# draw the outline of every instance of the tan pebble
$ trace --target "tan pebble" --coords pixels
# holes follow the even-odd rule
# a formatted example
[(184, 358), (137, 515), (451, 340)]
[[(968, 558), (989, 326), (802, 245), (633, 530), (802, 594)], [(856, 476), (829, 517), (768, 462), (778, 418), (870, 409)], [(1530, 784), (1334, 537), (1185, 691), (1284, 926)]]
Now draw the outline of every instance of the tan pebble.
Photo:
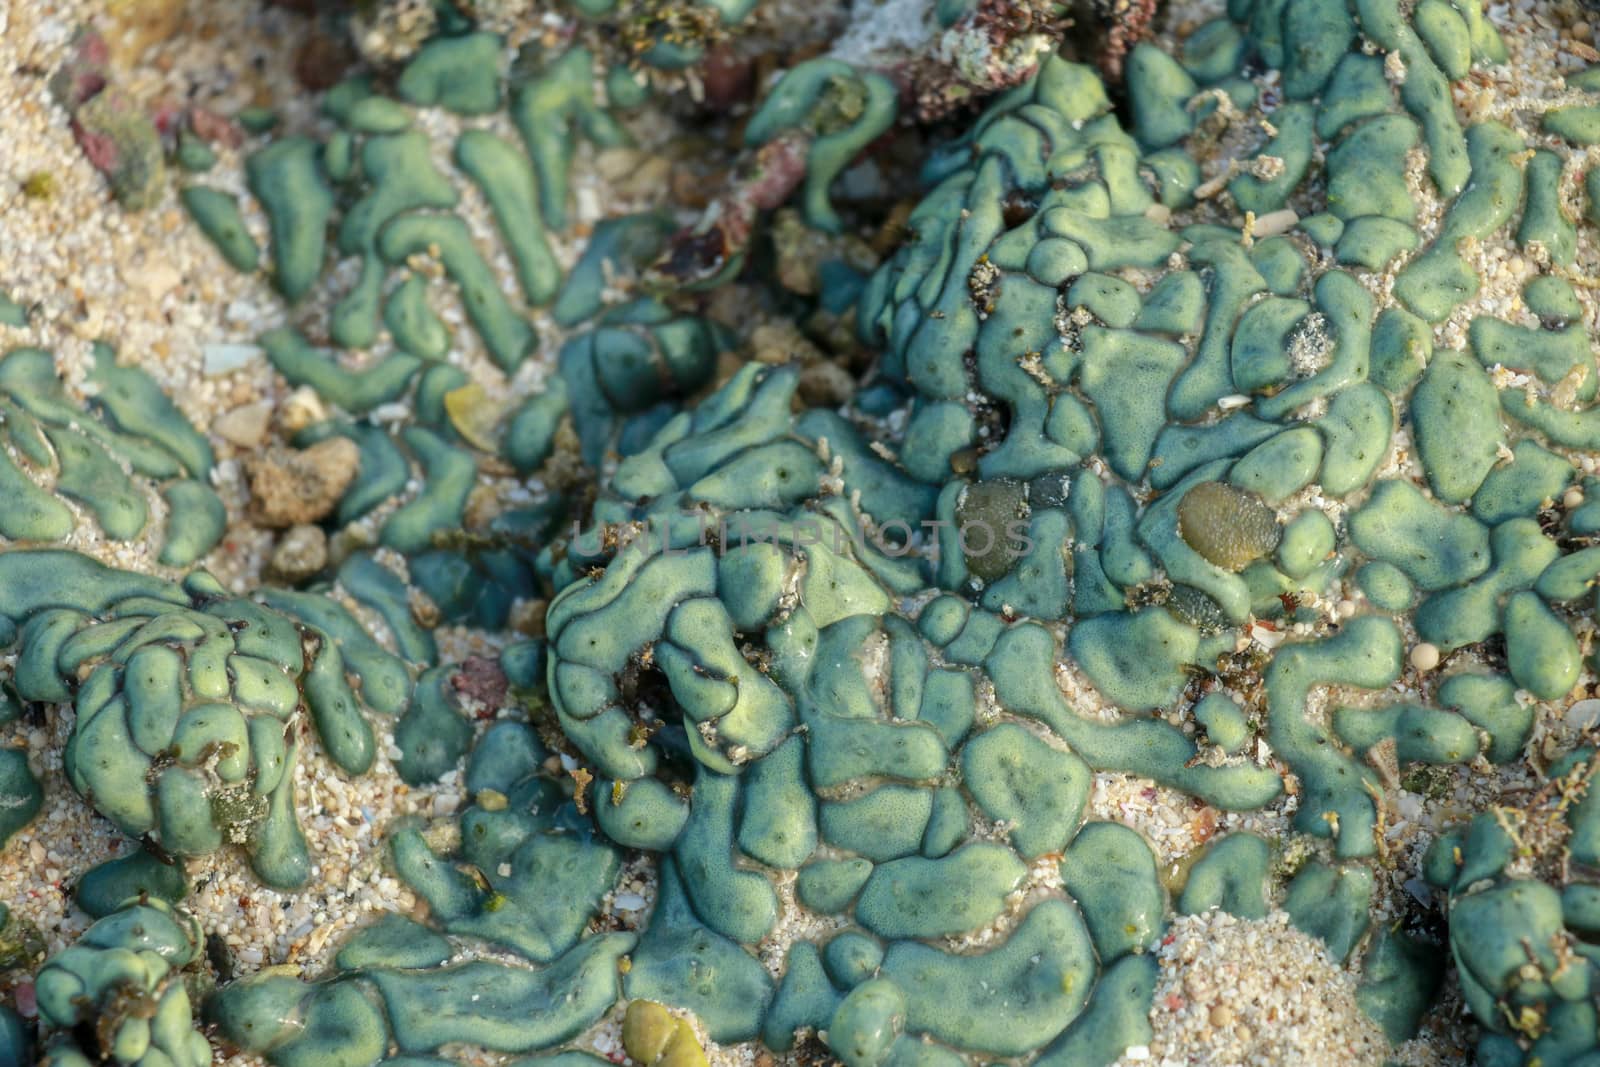
[(292, 435), (310, 425), (324, 420), (327, 416), (327, 411), (321, 400), (310, 387), (302, 386), (294, 391), (282, 405), (279, 414), (279, 424), (286, 435)]
[(303, 450), (277, 447), (247, 461), (253, 512), (258, 521), (269, 527), (284, 527), (316, 522), (332, 511), (355, 476), (359, 461), (359, 450), (353, 441), (336, 436)]
[(1231, 1025), (1234, 1021), (1234, 1011), (1225, 1004), (1217, 1004), (1210, 1009), (1209, 1020), (1214, 1027), (1225, 1028)]
[(1584, 501), (1584, 494), (1582, 489), (1578, 487), (1572, 487), (1567, 490), (1563, 496), (1562, 500), (1562, 504), (1565, 509), (1570, 510), (1576, 509), (1582, 505)]
[(217, 417), (212, 424), (212, 431), (225, 440), (242, 448), (253, 448), (258, 446), (265, 437), (272, 411), (271, 402), (260, 401), (235, 408)]
[(634, 172), (644, 161), (646, 154), (641, 150), (630, 147), (616, 147), (603, 150), (596, 154), (594, 161), (596, 171), (605, 180), (614, 182)]
[(854, 378), (839, 364), (824, 361), (806, 367), (801, 371), (798, 384), (798, 394), (808, 407), (834, 407), (847, 402), (855, 390)]
[(546, 600), (520, 600), (514, 603), (511, 613), (510, 625), (513, 630), (524, 635), (537, 638), (545, 636), (545, 621), (548, 605)]
[(758, 361), (770, 364), (781, 364), (793, 361), (805, 366), (824, 362), (826, 358), (813, 342), (803, 334), (797, 325), (789, 320), (774, 320), (757, 325), (751, 332), (750, 345)]
[(645, 197), (666, 186), (671, 179), (672, 165), (670, 160), (661, 156), (651, 156), (645, 160), (637, 170), (617, 183), (617, 192), (622, 195), (633, 197)]
[(1264, 214), (1256, 218), (1253, 233), (1256, 238), (1265, 238), (1286, 233), (1299, 223), (1299, 214), (1289, 207)]
[(1437, 667), (1441, 659), (1439, 649), (1431, 643), (1423, 642), (1415, 646), (1410, 653), (1410, 664), (1419, 671), (1430, 671)]
[(469, 530), (477, 530), (485, 527), (504, 510), (500, 494), (493, 486), (477, 485), (470, 492), (464, 513), (465, 528)]
[(169, 264), (157, 262), (131, 271), (131, 276), (125, 277), (129, 284), (137, 287), (154, 300), (158, 300), (179, 285), (182, 280), (181, 274)]
[(271, 570), (277, 575), (289, 581), (298, 581), (310, 577), (323, 569), (328, 563), (328, 536), (321, 527), (309, 524), (302, 524), (291, 527), (278, 542), (270, 561)]
[(408, 590), (408, 604), (412, 617), (419, 625), (429, 629), (437, 627), (442, 621), (442, 614), (436, 602), (426, 593), (420, 589), (412, 588)]

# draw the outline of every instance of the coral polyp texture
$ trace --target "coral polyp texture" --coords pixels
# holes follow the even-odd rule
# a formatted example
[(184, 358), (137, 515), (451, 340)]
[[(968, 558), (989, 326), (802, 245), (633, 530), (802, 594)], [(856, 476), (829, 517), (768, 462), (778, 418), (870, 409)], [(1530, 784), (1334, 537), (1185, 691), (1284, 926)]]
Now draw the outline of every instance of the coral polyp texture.
[[(771, 0), (384, 1), (296, 13), (239, 6), (195, 38), (292, 33), (302, 94), (153, 95), (140, 71), (172, 71), (183, 5), (147, 0), (65, 23), (3, 12), (46, 65), (25, 110), (73, 145), (72, 195), (110, 198), (113, 229), (189, 242), (161, 292), (160, 349), (101, 334), (83, 280), (0, 275), (0, 784), (0, 938), (0, 1064), (188, 1066), (209, 1063), (699, 1067), (836, 1061), (850, 1067), (1297, 1063), (1540, 1065), (1600, 1063), (1600, 748), (1594, 628), (1600, 573), (1600, 370), (1595, 359), (1600, 71), (1589, 24), (1559, 2), (1486, 9), (1476, 0), (1249, 0), (1177, 5), (980, 0), (815, 6)], [(0, 216), (1, 233), (58, 184), (35, 170)]]

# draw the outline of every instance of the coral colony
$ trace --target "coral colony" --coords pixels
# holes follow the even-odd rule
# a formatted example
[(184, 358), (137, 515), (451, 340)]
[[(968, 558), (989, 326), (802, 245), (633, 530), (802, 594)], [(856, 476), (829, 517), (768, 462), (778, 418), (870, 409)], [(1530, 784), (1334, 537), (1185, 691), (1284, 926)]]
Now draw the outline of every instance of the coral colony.
[[(270, 278), (283, 312), (255, 343), (319, 415), (250, 461), (251, 522), (308, 531), (311, 563), (270, 567), (244, 593), (207, 573), (230, 519), (213, 485), (214, 446), (112, 336), (70, 390), (47, 350), (12, 346), (0, 358), (0, 723), (70, 721), (63, 777), (130, 844), (71, 872), (70, 891), (93, 924), (60, 952), (0, 900), (0, 1064), (195, 1066), (253, 1055), (279, 1067), (518, 1062), (528, 1067), (840, 1062), (848, 1067), (1226, 1062), (1161, 1030), (1187, 997), (1171, 946), (1199, 920), (1314, 943), (1319, 966), (1352, 982), (1354, 1010), (1321, 1063), (1413, 1063), (1452, 1026), (1485, 1066), (1600, 1064), (1600, 762), (1589, 708), (1600, 557), (1600, 374), (1591, 340), (1600, 211), (1600, 69), (1572, 69), (1542, 103), (1474, 109), (1461, 91), (1511, 59), (1501, 30), (1527, 15), (1459, 0), (1232, 0), (1168, 33), (1153, 4), (938, 0), (922, 50), (894, 67), (855, 61), (846, 31), (758, 83), (739, 160), (699, 217), (658, 209), (575, 224), (576, 168), (673, 94), (714, 99), (716, 60), (772, 25), (756, 0), (362, 4), (348, 19), (368, 55), (319, 97), (320, 120), (289, 131), (267, 113), (150, 115), (119, 89), (100, 37), (86, 29), (49, 84), (55, 107), (123, 210), (143, 210), (169, 189), (227, 269)], [(292, 896), (318, 877), (302, 814), (308, 769), (347, 778), (386, 773), (419, 792), (454, 774), (463, 804), (374, 827), (372, 847), (418, 903), (368, 915), (314, 967), (229, 962), (186, 898), (213, 868), (245, 858), (259, 883)], [(768, 286), (807, 330), (780, 359), (756, 358), (715, 297), (727, 285)], [(919, 154), (892, 220), (840, 191), (885, 144), (915, 127)], [(1126, 781), (1210, 827), (1177, 859), (1096, 791)], [(0, 841), (47, 809), (36, 750), (0, 747)], [(116, 568), (81, 550), (85, 539), (157, 545), (148, 566)], [(469, 340), (506, 388), (488, 388), (452, 356)], [(444, 631), (495, 634), (492, 655), (461, 657)], [(1117, 27), (1087, 64), (1067, 58), (1096, 24)], [(1429, 827), (1420, 847), (1389, 846), (1400, 819)], [(5, 300), (0, 340), (29, 310)], [(1236, 1008), (1209, 1010), (1218, 1042)]]

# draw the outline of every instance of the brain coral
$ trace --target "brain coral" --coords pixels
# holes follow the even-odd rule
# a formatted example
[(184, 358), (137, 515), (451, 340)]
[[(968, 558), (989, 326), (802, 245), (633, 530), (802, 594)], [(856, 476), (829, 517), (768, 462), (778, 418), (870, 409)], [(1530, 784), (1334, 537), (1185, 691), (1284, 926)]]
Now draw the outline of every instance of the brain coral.
[[(270, 274), (290, 317), (259, 340), (277, 372), (333, 411), (295, 443), (349, 437), (360, 469), (328, 525), (372, 534), (318, 581), (234, 595), (201, 570), (173, 581), (30, 544), (0, 554), (0, 636), (14, 654), (0, 720), (20, 701), (73, 706), (67, 774), (97, 810), (171, 860), (243, 844), (264, 882), (292, 887), (310, 876), (292, 772), (307, 723), (341, 773), (366, 774), (388, 715), (404, 781), (421, 787), (464, 766), (462, 809), (384, 827), (385, 860), (422, 905), (362, 926), (317, 974), (265, 969), (205, 990), (181, 874), (128, 864), (92, 872), (101, 920), (38, 973), (39, 1017), (51, 1062), (205, 1063), (188, 1013), (190, 983), (220, 1041), (278, 1064), (435, 1064), (467, 1047), (593, 1065), (613, 1023), (635, 1059), (704, 1062), (704, 1044), (833, 1057), (852, 1067), (1110, 1063), (1157, 1040), (1153, 1001), (1173, 917), (1221, 910), (1249, 922), (1278, 911), (1360, 974), (1354, 1000), (1393, 1047), (1413, 1038), (1451, 970), (1490, 1064), (1586, 1063), (1597, 1056), (1593, 744), (1558, 754), (1531, 797), (1511, 795), (1438, 835), (1414, 879), (1387, 842), (1429, 783), (1522, 766), (1529, 743), (1594, 676), (1596, 369), (1586, 332), (1595, 178), (1583, 149), (1600, 140), (1600, 75), (1577, 73), (1538, 124), (1467, 116), (1451, 88), (1509, 52), (1474, 0), (1233, 0), (1171, 53), (1147, 41), (1128, 54), (1122, 114), (1096, 71), (1053, 54), (926, 157), (900, 242), (873, 272), (833, 271), (827, 296), (878, 354), (874, 377), (837, 409), (802, 402), (800, 367), (731, 360), (739, 339), (693, 294), (613, 290), (693, 239), (658, 212), (608, 218), (569, 256), (571, 172), (580, 144), (622, 144), (631, 83), (582, 42), (510, 56), (486, 3), (422, 44), (391, 81), (345, 81), (324, 96), (325, 134), (261, 137), (244, 164), (252, 204), (191, 178), (182, 202), (234, 268), (262, 268), (246, 211), (265, 214)], [(0, 359), (6, 471), (28, 508), (0, 518), (14, 542), (65, 541), (84, 507), (110, 538), (140, 537), (151, 489), (195, 524), (166, 533), (161, 563), (187, 567), (215, 544), (226, 518), (204, 484), (210, 449), (148, 379), (101, 353), (92, 414), (65, 401), (42, 351)], [(830, 56), (789, 69), (745, 128), (750, 150), (799, 146), (803, 216), (822, 232), (841, 228), (834, 180), (893, 123), (893, 81)], [(582, 4), (584, 18), (621, 20), (646, 66), (679, 70), (755, 5)], [(479, 729), (462, 694), (483, 666), (453, 663), (433, 632), (444, 622), (493, 631), (536, 594), (549, 599), (538, 635), (502, 643), (496, 667), (517, 711)], [(1095, 794), (1128, 777), (1207, 814), (1212, 829), (1179, 858)], [(26, 765), (0, 764), (0, 832), (12, 833), (40, 804)], [(1524, 268), (1509, 312), (1480, 301), (1486, 248), (1515, 250)], [(533, 476), (550, 492), (484, 516), (477, 493)], [(721, 245), (699, 289), (760, 269)], [(547, 379), (528, 386), (543, 328), (564, 331)], [(455, 333), (470, 329), (487, 360), (467, 372)], [(465, 116), (440, 163), (437, 114)], [(990, 12), (940, 4), (946, 26)], [(1439, 890), (1444, 924), (1428, 928), (1429, 884)]]

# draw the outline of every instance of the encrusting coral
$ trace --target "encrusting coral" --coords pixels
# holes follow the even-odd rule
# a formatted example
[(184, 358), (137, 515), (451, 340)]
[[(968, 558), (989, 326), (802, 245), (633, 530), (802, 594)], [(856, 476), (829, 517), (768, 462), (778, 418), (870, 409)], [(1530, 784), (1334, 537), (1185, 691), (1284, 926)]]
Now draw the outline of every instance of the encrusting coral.
[[(757, 220), (793, 195), (824, 250), (854, 221), (837, 194), (903, 111), (945, 115), (881, 71), (822, 54), (787, 68), (743, 127), (744, 169), (692, 224), (660, 211), (608, 217), (568, 256), (574, 160), (624, 143), (650, 77), (693, 70), (761, 4), (577, 2), (569, 37), (506, 43), (536, 5), (432, 5), (394, 70), (344, 79), (323, 96), (321, 132), (260, 133), (244, 155), (245, 198), (187, 166), (180, 202), (233, 269), (267, 272), (288, 310), (258, 341), (278, 374), (322, 405), (284, 451), (257, 460), (257, 519), (327, 527), (326, 565), (240, 595), (197, 568), (227, 527), (208, 444), (145, 374), (98, 349), (88, 411), (69, 401), (42, 350), (0, 357), (0, 484), (20, 505), (0, 512), (1, 726), (33, 704), (73, 708), (65, 773), (88, 802), (146, 849), (84, 874), (79, 903), (103, 918), (37, 972), (38, 1046), (50, 1063), (209, 1063), (207, 1037), (278, 1064), (437, 1064), (465, 1047), (597, 1066), (597, 1031), (619, 1024), (628, 1058), (695, 1067), (734, 1044), (861, 1067), (941, 1067), (1003, 1059), (1076, 1067), (1150, 1054), (1173, 920), (1220, 910), (1243, 924), (1286, 917), (1350, 974), (1371, 1042), (1400, 1047), (1419, 1033), (1448, 982), (1481, 1028), (1479, 1062), (1551, 1066), (1596, 1058), (1600, 842), (1592, 742), (1554, 755), (1539, 787), (1442, 829), (1411, 880), (1388, 844), (1401, 786), (1442, 767), (1487, 776), (1525, 759), (1541, 718), (1593, 685), (1593, 587), (1600, 576), (1597, 373), (1587, 337), (1600, 74), (1575, 73), (1537, 126), (1459, 109), (1451, 89), (1509, 54), (1476, 0), (1234, 0), (1170, 51), (1147, 41), (1125, 51), (1121, 114), (1100, 72), (1044, 48), (977, 88), (1001, 91), (921, 163), (922, 188), (876, 270), (830, 258), (809, 307), (849, 322), (878, 362), (844, 405), (807, 405), (800, 363), (743, 362), (715, 294), (769, 269)], [(312, 876), (293, 774), (306, 737), (346, 776), (374, 767), (374, 716), (394, 716), (395, 771), (416, 787), (463, 769), (464, 806), (383, 827), (387, 863), (423, 906), (373, 918), (312, 975), (269, 967), (210, 987), (184, 897), (198, 858), (240, 844), (264, 883), (293, 888)], [(1096, 784), (1127, 775), (1229, 821), (1177, 861), (1095, 803)], [(144, 538), (162, 509), (161, 575), (113, 569), (61, 545), (90, 524), (115, 541)], [(937, 25), (1045, 33), (1059, 9), (939, 3)], [(489, 659), (455, 663), (434, 632), (446, 624), (501, 631), (532, 600), (542, 613)], [(0, 751), (0, 840), (41, 807), (25, 758)], [(1508, 312), (1480, 302), (1485, 246), (1513, 248), (1527, 267)], [(72, 67), (57, 82), (83, 128), (116, 100)], [(647, 919), (621, 923), (613, 905), (640, 870), (655, 888)], [(0, 1008), (0, 1053), (30, 1047), (33, 1026)], [(544, 491), (485, 505), (485, 489), (532, 478)], [(467, 329), (487, 359), (477, 378), (453, 358)], [(625, 61), (590, 48), (599, 25), (621, 41)]]

